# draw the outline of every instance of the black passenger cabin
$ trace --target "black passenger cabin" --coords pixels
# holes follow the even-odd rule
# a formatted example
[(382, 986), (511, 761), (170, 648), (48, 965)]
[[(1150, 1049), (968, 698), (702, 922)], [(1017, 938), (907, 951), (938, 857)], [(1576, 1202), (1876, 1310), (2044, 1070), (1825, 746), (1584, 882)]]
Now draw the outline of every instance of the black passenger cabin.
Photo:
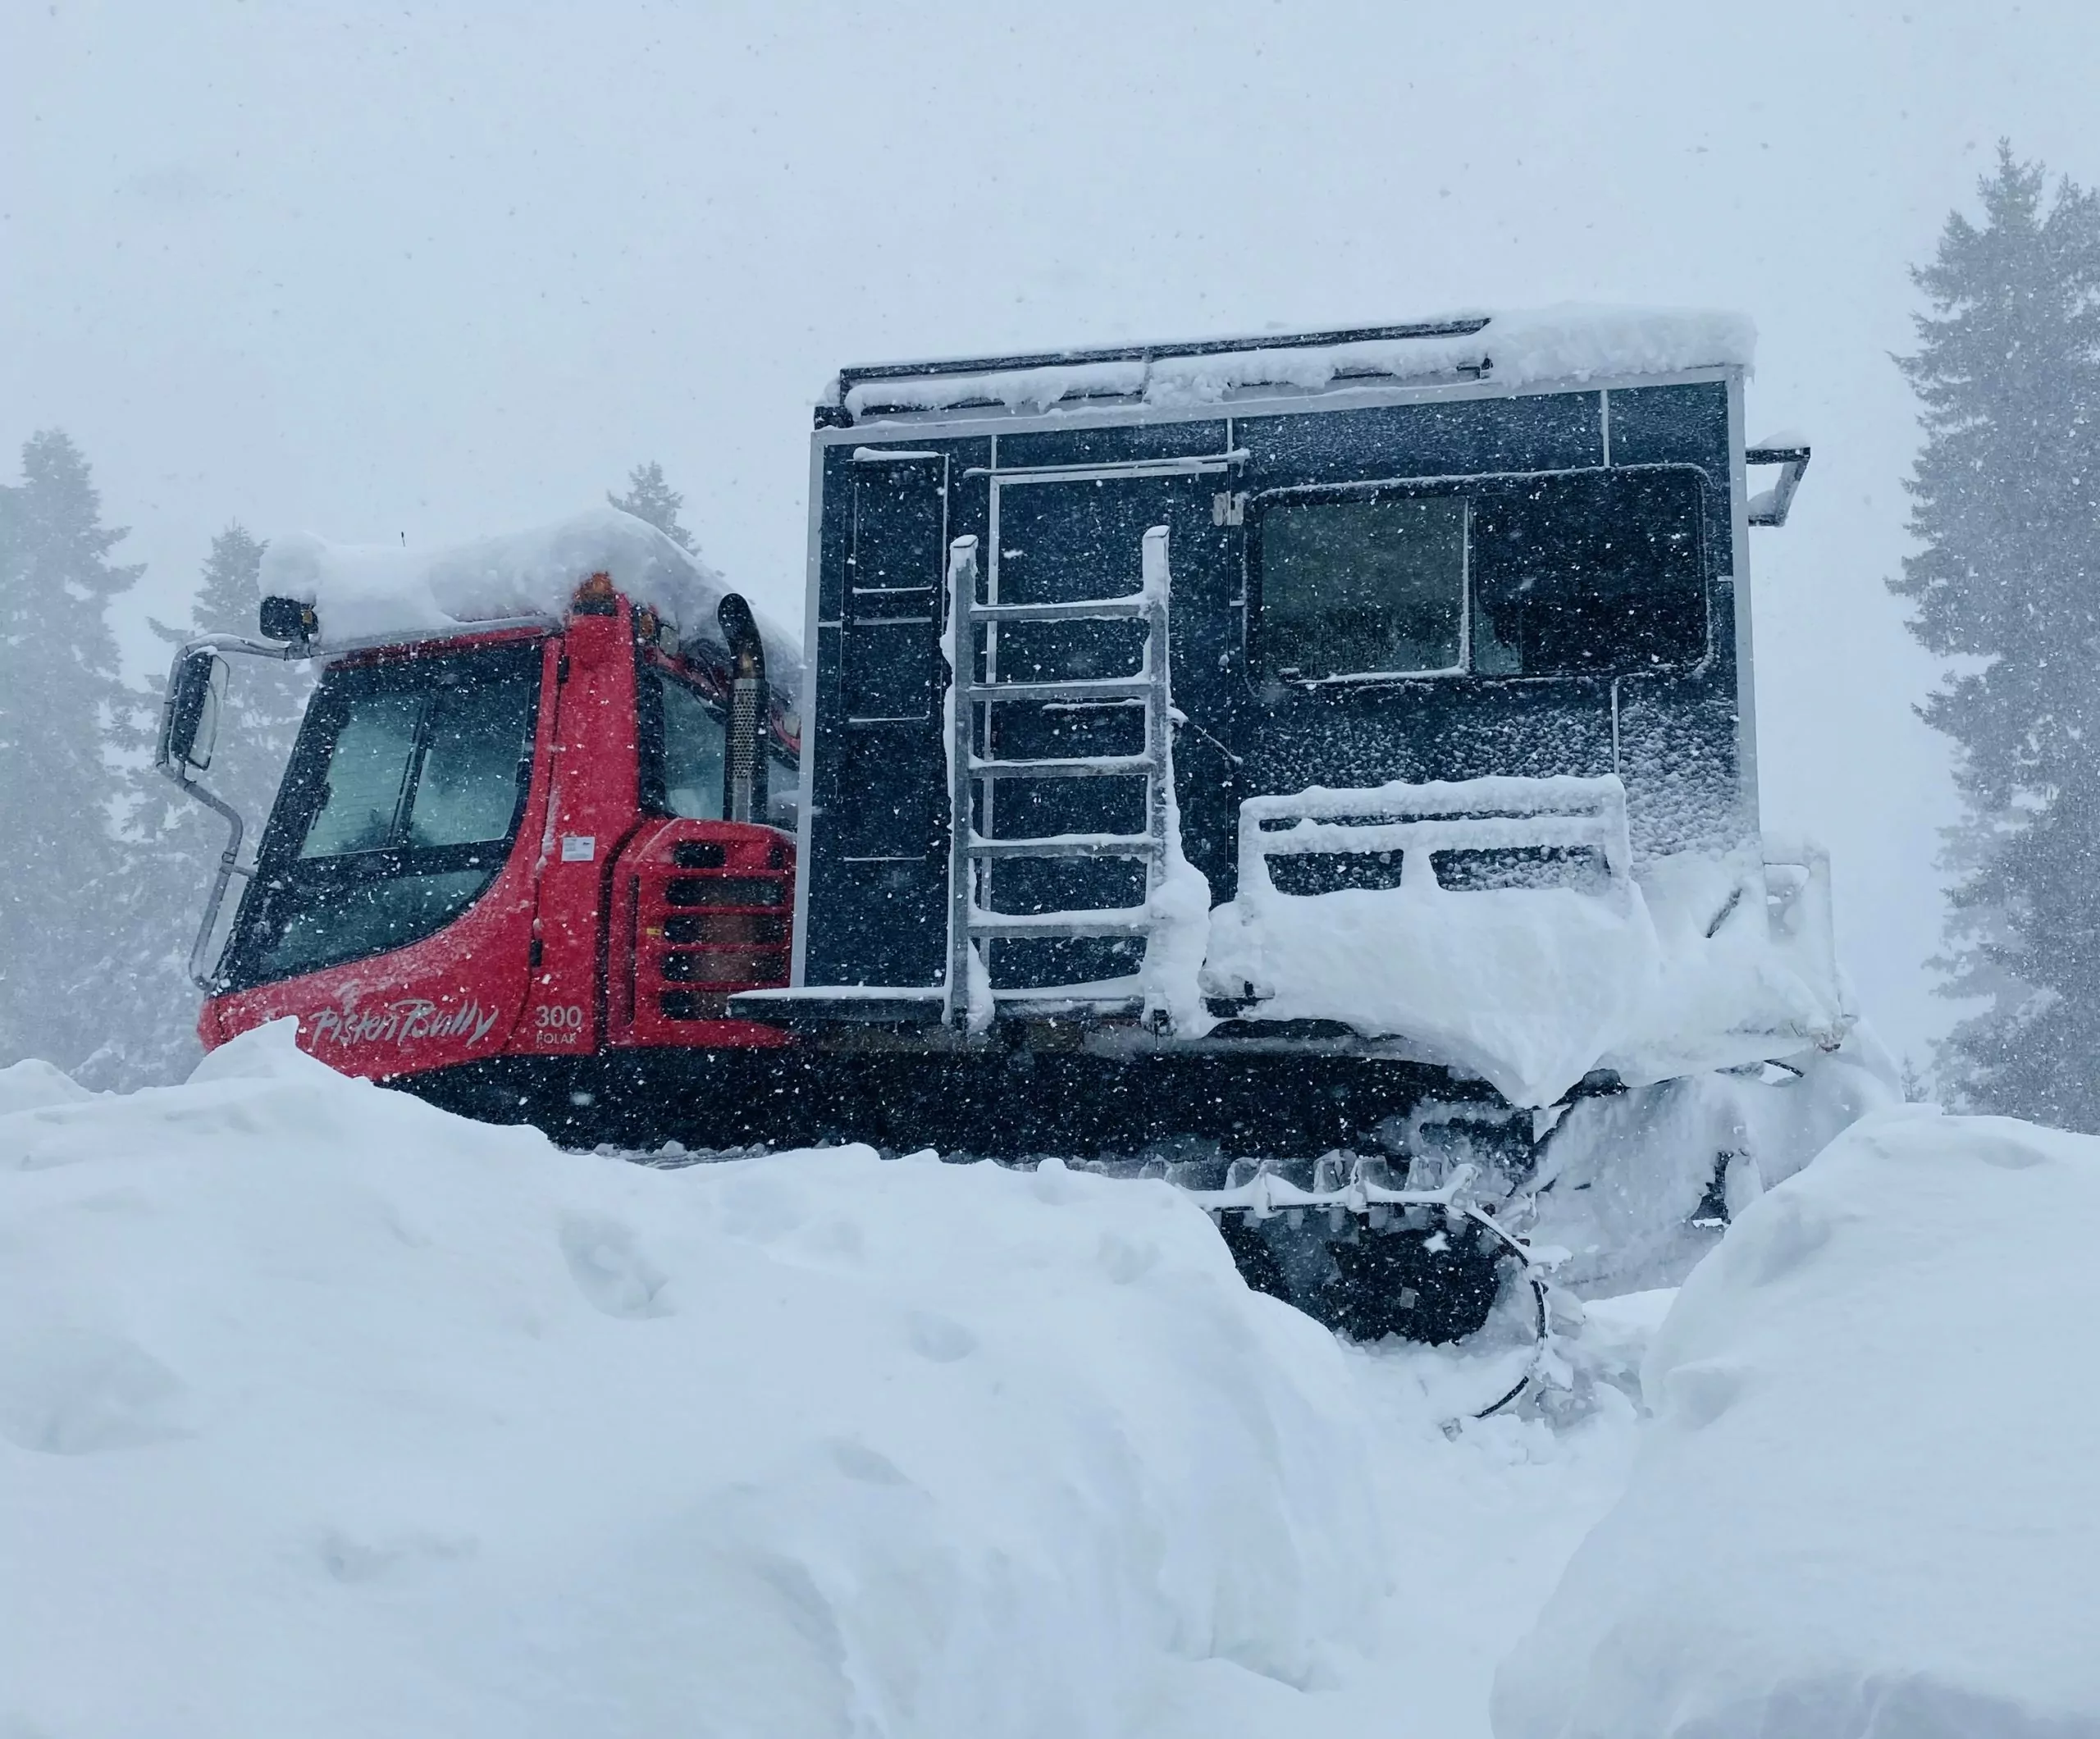
[[(1259, 1008), (1208, 982), (1198, 1005), (1175, 994), (1160, 930), (1193, 868), (1216, 907), (1239, 888), (1249, 801), (1334, 787), (1365, 798), (1306, 811), (1375, 820), (1477, 806), (1431, 789), (1411, 803), (1379, 787), (1562, 778), (1518, 815), (1556, 810), (1566, 779), (1618, 775), (1632, 859), (1733, 846), (1758, 830), (1746, 587), (1746, 527), (1783, 518), (1806, 451), (1745, 450), (1742, 399), (1747, 327), (1729, 317), (1609, 313), (1464, 317), (1413, 326), (844, 370), (816, 413), (810, 486), (806, 792), (792, 988), (739, 1001), (829, 1045), (921, 1052), (1029, 1045), (1045, 1051), (1377, 1050), (1326, 1022), (1263, 1027)], [(1276, 859), (1274, 886), (1286, 893), (1381, 884), (1396, 852)], [(1472, 855), (1460, 883), (1516, 886), (1566, 867), (1550, 828), (1534, 847)], [(1751, 500), (1745, 464), (1781, 463), (1778, 486)]]

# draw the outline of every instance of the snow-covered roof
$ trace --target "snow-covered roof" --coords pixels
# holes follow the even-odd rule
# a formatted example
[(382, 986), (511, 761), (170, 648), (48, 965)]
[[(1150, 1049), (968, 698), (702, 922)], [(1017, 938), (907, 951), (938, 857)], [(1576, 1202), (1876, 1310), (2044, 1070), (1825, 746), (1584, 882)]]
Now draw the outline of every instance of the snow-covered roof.
[(1164, 408), (1219, 402), (1247, 389), (1279, 387), (1317, 392), (1336, 383), (1477, 377), (1513, 387), (1550, 381), (1583, 382), (1752, 363), (1755, 328), (1747, 316), (1727, 312), (1561, 305), (1536, 310), (1459, 314), (1404, 326), (1153, 345), (970, 362), (887, 365), (842, 370), (831, 400), (856, 418), (975, 407), (1039, 413), (1077, 400), (1125, 399)]
[[(651, 605), (687, 638), (720, 644), (718, 605), (732, 589), (724, 577), (645, 522), (607, 504), (554, 523), (440, 549), (332, 544), (309, 533), (293, 533), (272, 538), (263, 557), (260, 579), (264, 594), (288, 596), (314, 606), (326, 643), (469, 632), (480, 624), (518, 617), (563, 615), (582, 582), (601, 571), (635, 603)], [(791, 689), (798, 685), (801, 653), (798, 641), (763, 615), (759, 617), (772, 682)]]

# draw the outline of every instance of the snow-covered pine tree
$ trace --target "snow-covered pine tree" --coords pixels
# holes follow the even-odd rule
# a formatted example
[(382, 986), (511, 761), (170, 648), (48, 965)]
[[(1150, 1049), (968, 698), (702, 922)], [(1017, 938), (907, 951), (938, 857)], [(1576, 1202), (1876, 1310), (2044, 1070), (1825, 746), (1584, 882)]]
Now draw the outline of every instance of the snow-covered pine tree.
[(607, 493), (608, 503), (655, 526), (688, 553), (696, 553), (696, 545), (691, 533), (679, 523), (678, 513), (685, 501), (682, 494), (669, 488), (659, 463), (653, 461), (634, 467), (629, 475), (629, 490), (623, 498)]
[(21, 450), (22, 483), (0, 490), (0, 1063), (37, 1055), (104, 1084), (129, 1077), (134, 985), (141, 964), (126, 952), (127, 856), (116, 836), (130, 778), (111, 753), (138, 701), (123, 685), (106, 606), (144, 571), (109, 560), (126, 529), (105, 527), (87, 460), (62, 431), (37, 432)]
[(1931, 309), (1917, 318), (1919, 350), (1899, 363), (1920, 398), (1925, 441), (1911, 480), (1911, 529), (1922, 546), (1891, 587), (1915, 606), (1911, 630), (1933, 653), (1956, 660), (1921, 711), (1953, 741), (1963, 819), (1949, 833), (1943, 864), (1953, 878), (1942, 969), (1947, 995), (1987, 1000), (1947, 1039), (1938, 1058), (1942, 1091), (1956, 1103), (2097, 1131), (2100, 1125), (2100, 199), (2066, 180), (2049, 196), (2042, 166), (2019, 162), (2002, 143), (1994, 172), (1981, 181), (1983, 222), (1951, 215), (1933, 261), (1913, 274)]

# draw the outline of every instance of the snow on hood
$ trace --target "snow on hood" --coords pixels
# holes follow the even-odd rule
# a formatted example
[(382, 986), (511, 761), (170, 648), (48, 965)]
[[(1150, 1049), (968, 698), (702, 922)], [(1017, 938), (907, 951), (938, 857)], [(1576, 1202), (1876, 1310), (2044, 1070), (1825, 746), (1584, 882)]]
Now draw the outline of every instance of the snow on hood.
[(860, 1146), (669, 1171), (558, 1151), (532, 1130), (477, 1125), (332, 1070), (297, 1050), (287, 1021), (222, 1046), (182, 1085), (126, 1096), (25, 1093), (0, 1131), (0, 1563), (15, 1591), (0, 1636), (0, 1729), (88, 1738), (272, 1732), (541, 1739), (578, 1733), (1121, 1735), (1172, 1685), (1318, 1683), (1331, 1649), (1360, 1645), (1388, 1580), (1367, 1431), (1337, 1344), (1305, 1318), (1244, 1286), (1208, 1221), (1164, 1184), (879, 1157)]
[[(644, 521), (606, 504), (551, 524), (436, 550), (331, 544), (311, 534), (295, 532), (272, 538), (262, 561), (262, 590), (314, 605), (325, 640), (334, 642), (468, 632), (488, 621), (530, 615), (561, 616), (582, 581), (600, 571), (635, 602), (652, 605), (687, 638), (720, 644), (716, 609), (731, 588), (723, 576)], [(799, 688), (800, 643), (761, 615), (770, 678), (777, 686)]]
[(1751, 1205), (1690, 1278), (1646, 1359), (1641, 1385), (1653, 1415), (1625, 1495), (1580, 1548), (1536, 1627), (1500, 1671), (1492, 1710), (1497, 1739), (1602, 1739), (1669, 1732), (1716, 1739), (1959, 1733), (1981, 1739), (2100, 1733), (2100, 1509), (2091, 1499), (2100, 1417), (2086, 1377), (2092, 1325), (2100, 1308), (2092, 1228), (2100, 1222), (2100, 1140), (2002, 1119), (1942, 1117), (1912, 1106), (1862, 1121), (1799, 1175)]
[(1486, 368), (1486, 377), (1505, 387), (1611, 379), (1724, 365), (1751, 366), (1755, 328), (1747, 316), (1726, 312), (1561, 304), (1537, 310), (1490, 313), (1481, 330), (1463, 335), (1364, 340), (1324, 345), (1252, 347), (1209, 354), (1080, 362), (963, 376), (906, 377), (856, 384), (845, 393), (844, 405), (856, 415), (881, 409), (933, 410), (970, 404), (996, 403), (1017, 412), (1045, 412), (1070, 397), (1123, 396), (1165, 407), (1218, 402), (1239, 389), (1274, 386), (1317, 392), (1344, 376), (1395, 380), (1442, 377)]

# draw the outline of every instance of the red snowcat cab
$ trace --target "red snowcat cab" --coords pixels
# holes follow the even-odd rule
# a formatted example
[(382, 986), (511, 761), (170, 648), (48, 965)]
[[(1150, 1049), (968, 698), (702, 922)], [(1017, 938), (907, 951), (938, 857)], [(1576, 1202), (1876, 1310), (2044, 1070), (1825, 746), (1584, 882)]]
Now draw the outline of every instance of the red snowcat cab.
[[(478, 1115), (547, 1122), (550, 1107), (597, 1103), (611, 1080), (655, 1094), (707, 1084), (734, 1089), (737, 1063), (789, 1043), (778, 1027), (728, 1016), (731, 993), (788, 981), (792, 936), (799, 723), (782, 676), (794, 677), (795, 651), (733, 594), (701, 595), (717, 619), (677, 623), (598, 570), (577, 575), (565, 609), (331, 644), (326, 607), (277, 596), (264, 601), (262, 643), (214, 636), (182, 648), (169, 685), (159, 755), (162, 769), (228, 819), (233, 831), (191, 966), (207, 996), (199, 1029), (208, 1049), (263, 1022), (296, 1016), (300, 1046), (342, 1071), (406, 1086)], [(241, 862), (240, 818), (196, 783), (208, 768), (228, 651), (321, 660), (322, 671), (253, 864)], [(206, 963), (229, 879), (247, 883), (216, 965)]]

